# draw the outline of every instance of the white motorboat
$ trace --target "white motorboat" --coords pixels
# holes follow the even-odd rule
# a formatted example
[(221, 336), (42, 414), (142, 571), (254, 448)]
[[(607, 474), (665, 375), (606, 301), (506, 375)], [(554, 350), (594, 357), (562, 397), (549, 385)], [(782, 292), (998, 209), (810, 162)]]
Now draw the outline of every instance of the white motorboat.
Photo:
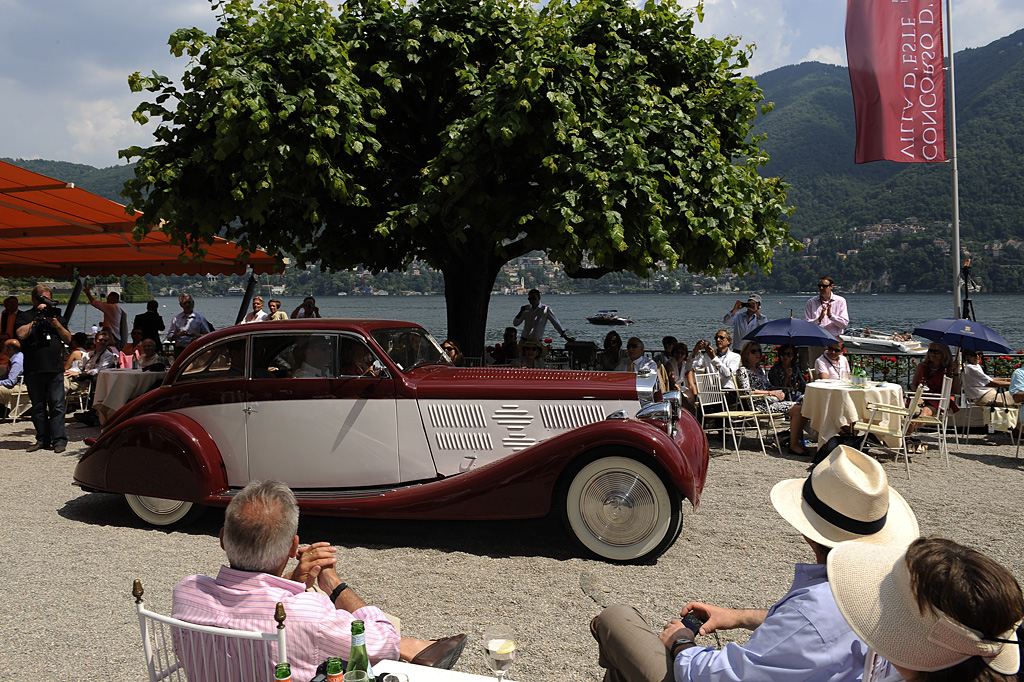
[(840, 335), (847, 349), (852, 352), (885, 353), (896, 353), (916, 355), (922, 355), (927, 352), (927, 348), (909, 334), (879, 332), (864, 328), (847, 328), (845, 334)]

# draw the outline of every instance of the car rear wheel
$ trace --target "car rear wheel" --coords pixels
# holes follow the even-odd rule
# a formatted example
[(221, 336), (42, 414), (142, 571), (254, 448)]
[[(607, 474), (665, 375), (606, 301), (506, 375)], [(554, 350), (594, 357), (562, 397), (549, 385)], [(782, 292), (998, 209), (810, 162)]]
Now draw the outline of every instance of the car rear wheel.
[(125, 494), (124, 496), (128, 504), (136, 515), (145, 522), (157, 526), (184, 526), (198, 519), (206, 511), (204, 506), (185, 501), (153, 497)]
[(622, 456), (606, 456), (584, 463), (568, 476), (562, 506), (563, 518), (569, 530), (583, 546), (604, 559), (626, 563), (640, 563), (653, 561), (667, 550), (680, 534), (682, 527), (681, 494), (648, 465), (633, 458)]

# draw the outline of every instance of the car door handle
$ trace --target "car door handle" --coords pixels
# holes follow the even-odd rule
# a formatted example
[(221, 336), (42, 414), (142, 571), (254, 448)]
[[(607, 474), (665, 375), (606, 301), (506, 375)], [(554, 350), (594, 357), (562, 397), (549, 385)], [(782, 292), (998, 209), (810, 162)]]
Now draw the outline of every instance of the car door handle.
[(247, 415), (249, 415), (253, 413), (258, 413), (258, 409), (254, 409), (253, 407), (247, 405), (243, 410)]

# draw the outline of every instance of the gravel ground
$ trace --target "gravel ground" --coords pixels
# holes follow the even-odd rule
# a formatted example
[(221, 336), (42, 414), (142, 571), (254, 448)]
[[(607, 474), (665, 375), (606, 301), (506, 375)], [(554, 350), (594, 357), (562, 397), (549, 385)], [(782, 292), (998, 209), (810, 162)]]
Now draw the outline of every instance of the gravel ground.
[[(515, 627), (521, 649), (510, 677), (516, 680), (599, 680), (602, 675), (587, 624), (602, 606), (618, 602), (634, 603), (654, 623), (664, 623), (692, 598), (731, 607), (767, 608), (786, 592), (794, 563), (811, 558), (800, 536), (775, 514), (767, 495), (777, 480), (807, 476), (807, 461), (746, 450), (740, 463), (732, 451), (714, 450), (701, 509), (687, 514), (682, 536), (654, 566), (616, 566), (583, 557), (556, 521), (502, 522), (401, 522), (302, 517), (299, 534), (304, 541), (328, 540), (342, 548), (339, 572), (364, 599), (402, 617), (404, 634), (427, 638), (467, 631), (471, 643), (455, 669), (486, 675), (487, 670), (477, 644), (487, 624), (505, 622)], [(24, 452), (34, 439), (31, 423), (0, 423), (0, 462), (5, 473), (2, 496), (3, 596), (0, 670), (6, 680), (71, 679), (143, 680), (145, 671), (130, 589), (132, 578), (142, 579), (150, 606), (169, 613), (171, 588), (184, 574), (217, 572), (223, 557), (216, 538), (224, 513), (213, 509), (187, 530), (166, 531), (143, 526), (118, 495), (84, 494), (69, 483), (85, 437), (98, 432), (69, 421), (70, 446), (66, 454)], [(941, 535), (980, 548), (1024, 578), (1024, 546), (1018, 534), (1024, 485), (1024, 458), (1015, 461), (1013, 445), (984, 445), (976, 435), (946, 466), (934, 449), (912, 458), (913, 481), (885, 455), (879, 455), (893, 484), (915, 508), (923, 533)]]

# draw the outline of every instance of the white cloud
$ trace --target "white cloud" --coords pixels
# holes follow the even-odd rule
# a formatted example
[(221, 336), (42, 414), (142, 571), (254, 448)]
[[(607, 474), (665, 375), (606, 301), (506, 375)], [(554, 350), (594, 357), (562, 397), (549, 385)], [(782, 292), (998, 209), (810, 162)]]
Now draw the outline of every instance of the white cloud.
[(845, 47), (839, 47), (826, 45), (822, 45), (811, 49), (801, 61), (815, 61), (825, 63), (846, 66), (846, 56)]
[(971, 47), (981, 47), (1009, 34), (1024, 26), (1024, 4), (1019, 0), (958, 0), (953, 3), (952, 15), (953, 23), (952, 30), (953, 46), (956, 51)]
[(74, 108), (66, 125), (66, 129), (72, 143), (72, 161), (81, 162), (90, 159), (107, 156), (113, 150), (128, 146), (124, 141), (138, 131), (141, 134), (141, 127), (130, 119), (130, 109), (127, 114), (124, 104), (105, 99), (80, 102)]

